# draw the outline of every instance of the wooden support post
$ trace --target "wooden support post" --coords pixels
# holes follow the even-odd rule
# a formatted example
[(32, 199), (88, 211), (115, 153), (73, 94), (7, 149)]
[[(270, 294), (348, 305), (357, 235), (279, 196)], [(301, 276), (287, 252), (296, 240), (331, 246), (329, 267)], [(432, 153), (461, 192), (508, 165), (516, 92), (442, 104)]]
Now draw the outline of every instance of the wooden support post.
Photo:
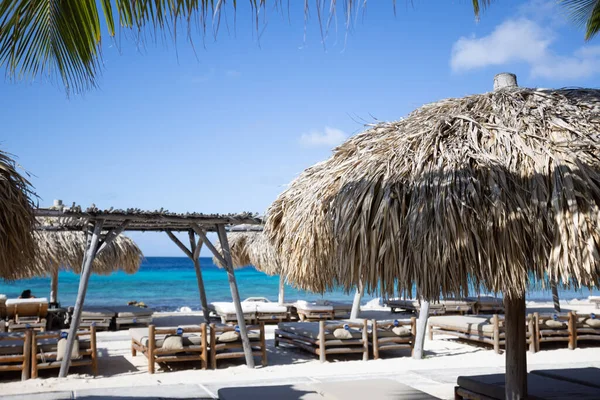
[(359, 315), (360, 311), (360, 303), (362, 298), (363, 292), (363, 286), (362, 281), (359, 281), (359, 282), (353, 301), (350, 318), (353, 319), (357, 319)]
[(577, 348), (577, 319), (576, 315), (573, 311), (569, 311), (568, 329), (569, 333), (569, 342), (568, 347), (571, 351)]
[(413, 356), (414, 359), (422, 359), (426, 332), (428, 316), (429, 316), (430, 303), (427, 301), (421, 301), (421, 305), (418, 319), (417, 324), (417, 332), (414, 349)]
[(148, 330), (149, 331), (148, 336), (148, 370), (150, 374), (154, 374), (155, 370), (155, 356), (156, 344), (155, 325), (150, 324)]
[(374, 360), (375, 360), (379, 359), (379, 355), (378, 334), (378, 329), (377, 320), (373, 318), (372, 323), (372, 338), (373, 344), (372, 342), (373, 352), (373, 356)]
[(321, 363), (322, 363), (326, 362), (326, 355), (325, 334), (325, 321), (320, 319), (319, 324), (319, 332), (318, 336), (319, 340), (319, 358)]
[(238, 322), (238, 324), (247, 366), (250, 368), (254, 368), (254, 363), (252, 347), (248, 337), (245, 320), (233, 268), (233, 264), (227, 237), (224, 225), (220, 224), (217, 226), (219, 238), (223, 252), (223, 257), (226, 261), (225, 266), (227, 271), (230, 288)]
[(281, 274), (280, 273), (279, 280), (279, 286), (278, 299), (278, 303), (279, 305), (283, 305), (285, 301), (284, 302), (285, 288), (285, 277)]
[(80, 321), (83, 306), (94, 259), (97, 252), (103, 225), (103, 220), (97, 220), (93, 222), (93, 232), (90, 238), (88, 234), (88, 242), (86, 251), (83, 262), (77, 298), (75, 306), (67, 339), (67, 343), (60, 368), (59, 377), (63, 378), (67, 376), (71, 360), (71, 355)]
[(495, 313), (492, 317), (493, 331), (493, 341), (494, 351), (496, 354), (500, 354), (500, 338), (499, 319), (499, 315)]
[[(21, 380), (24, 381), (30, 379), (31, 369), (31, 362), (32, 356), (31, 352), (32, 346), (32, 342), (34, 335), (32, 329), (27, 329), (25, 333), (24, 349), (23, 350), (24, 358), (22, 366), (22, 376)], [(34, 353), (33, 356), (37, 356)]]
[(526, 307), (525, 302), (525, 292), (517, 296), (504, 298), (505, 312), (506, 371), (505, 399), (510, 400), (518, 400), (527, 398), (527, 364), (526, 343), (525, 318)]
[(534, 318), (532, 314), (527, 315), (527, 321), (529, 340), (529, 350), (532, 354), (536, 352), (536, 344), (538, 335), (538, 331), (535, 328)]
[(553, 303), (555, 311), (559, 313), (561, 312), (561, 309), (559, 299), (557, 284), (555, 280), (551, 278), (550, 283), (550, 284), (552, 292)]
[[(363, 361), (368, 361), (369, 355), (369, 351), (368, 330), (368, 323), (367, 319), (364, 319), (363, 322), (362, 338), (363, 344), (363, 351), (364, 349), (363, 356)], [(374, 348), (375, 346), (375, 340), (374, 342)]]
[(50, 303), (58, 303), (58, 270), (59, 266), (57, 265), (56, 264), (56, 269), (53, 269), (51, 277), (51, 282), (50, 299)]
[(209, 323), (209, 312), (205, 289), (204, 287), (202, 274), (199, 259), (199, 255), (202, 243), (200, 238), (196, 244), (193, 230), (189, 231), (191, 250), (186, 247), (169, 229), (165, 231), (171, 240), (183, 251), (186, 256), (192, 260), (196, 274), (198, 288), (203, 315), (206, 323)]

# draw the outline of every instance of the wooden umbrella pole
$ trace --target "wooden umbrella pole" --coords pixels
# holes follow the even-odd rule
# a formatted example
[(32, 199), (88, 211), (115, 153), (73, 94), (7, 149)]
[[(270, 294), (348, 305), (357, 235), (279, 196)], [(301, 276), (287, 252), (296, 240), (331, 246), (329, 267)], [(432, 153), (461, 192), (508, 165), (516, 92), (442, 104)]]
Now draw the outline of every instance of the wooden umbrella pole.
[(425, 301), (421, 301), (421, 302), (418, 320), (417, 323), (417, 329), (413, 354), (413, 359), (422, 359), (425, 339), (427, 324), (428, 317), (429, 315), (430, 305), (429, 301)]
[(50, 303), (58, 303), (58, 266), (57, 264), (56, 269), (53, 269), (51, 277), (51, 284), (50, 299)]
[(278, 303), (279, 305), (283, 305), (285, 301), (284, 302), (285, 292), (285, 277), (282, 275), (280, 275), (279, 278), (279, 286), (278, 299)]
[(363, 294), (363, 286), (362, 281), (359, 281), (359, 282), (353, 301), (350, 318), (353, 319), (357, 319), (359, 315), (360, 311), (360, 304)]
[(59, 377), (63, 378), (67, 376), (71, 360), (71, 356), (77, 331), (79, 327), (80, 319), (91, 272), (92, 268), (92, 264), (97, 252), (103, 225), (103, 220), (97, 220), (93, 222), (93, 232), (91, 238), (89, 238), (86, 251), (83, 262), (77, 298), (67, 339), (67, 343), (61, 364), (59, 373)]
[(526, 314), (525, 293), (522, 293), (520, 296), (511, 298), (505, 297), (504, 301), (505, 309), (505, 330), (506, 352), (506, 378), (505, 395), (506, 399), (511, 400), (525, 399), (527, 396), (527, 382), (526, 337), (525, 314)]
[(249, 368), (254, 368), (254, 362), (251, 345), (248, 336), (245, 321), (233, 268), (233, 264), (225, 229), (223, 225), (219, 223), (218, 228), (218, 234), (223, 252), (223, 257), (226, 262), (225, 266), (227, 271), (230, 288), (238, 322), (239, 329), (245, 355), (246, 363)]
[(561, 309), (559, 299), (557, 284), (555, 280), (551, 278), (550, 284), (552, 292), (552, 295), (554, 307), (555, 311), (560, 313)]

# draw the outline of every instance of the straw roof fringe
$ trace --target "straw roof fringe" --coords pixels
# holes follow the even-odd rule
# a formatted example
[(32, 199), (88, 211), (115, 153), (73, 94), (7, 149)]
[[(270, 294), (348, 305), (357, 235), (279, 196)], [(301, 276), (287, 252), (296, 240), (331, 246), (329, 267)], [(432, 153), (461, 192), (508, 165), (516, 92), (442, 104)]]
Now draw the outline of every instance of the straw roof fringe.
[[(280, 273), (280, 267), (278, 255), (274, 248), (270, 244), (267, 237), (261, 232), (232, 232), (227, 235), (231, 253), (234, 268), (240, 268), (252, 265), (258, 270), (269, 275), (276, 275)], [(215, 246), (222, 255), (221, 243), (217, 241)], [(223, 268), (220, 262), (213, 256), (213, 262), (219, 267)]]
[[(50, 274), (60, 267), (68, 269), (80, 275), (86, 247), (86, 238), (84, 233), (78, 232), (35, 232), (34, 236), (36, 240), (38, 249), (38, 256), (33, 267), (23, 269), (22, 278), (26, 277), (41, 276)], [(92, 265), (92, 273), (106, 275), (119, 270), (131, 274), (138, 271), (143, 258), (142, 252), (133, 240), (123, 235), (119, 235), (97, 256)]]
[(16, 265), (28, 265), (35, 259), (35, 244), (32, 234), (35, 221), (31, 196), (33, 196), (32, 188), (28, 180), (18, 173), (14, 162), (7, 153), (0, 151), (0, 273), (0, 278), (11, 280), (18, 278), (18, 272), (12, 268)]
[(336, 148), (331, 158), (304, 171), (278, 198), (268, 210), (265, 233), (279, 252), (288, 281), (305, 289), (321, 292), (338, 285), (350, 291), (362, 280), (368, 293), (380, 292), (385, 295), (411, 293), (414, 283), (423, 297), (432, 300), (445, 296), (467, 294), (469, 279), (478, 287), (510, 296), (522, 293), (528, 285), (527, 272), (542, 281), (546, 276), (576, 287), (598, 285), (600, 270), (600, 91), (577, 89), (549, 91), (513, 88), (457, 99), (449, 99), (423, 106), (401, 121), (376, 125)]

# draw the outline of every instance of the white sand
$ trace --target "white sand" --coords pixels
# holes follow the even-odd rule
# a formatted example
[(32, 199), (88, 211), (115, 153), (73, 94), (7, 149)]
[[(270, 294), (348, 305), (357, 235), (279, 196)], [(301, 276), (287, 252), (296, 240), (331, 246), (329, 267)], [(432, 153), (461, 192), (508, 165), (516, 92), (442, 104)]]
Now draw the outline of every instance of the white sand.
[[(242, 385), (255, 383), (259, 380), (289, 380), (295, 378), (345, 376), (351, 375), (374, 376), (393, 373), (406, 378), (413, 386), (437, 396), (448, 398), (452, 397), (453, 382), (439, 382), (434, 378), (428, 379), (427, 370), (463, 370), (477, 368), (504, 367), (504, 356), (495, 354), (489, 347), (476, 346), (441, 336), (432, 341), (427, 340), (425, 345), (426, 359), (414, 361), (407, 352), (397, 353), (392, 357), (364, 362), (352, 357), (337, 361), (330, 357), (330, 362), (321, 364), (315, 356), (297, 349), (283, 348), (274, 349), (273, 342), (274, 325), (267, 325), (268, 366), (249, 369), (243, 365), (243, 359), (220, 363), (219, 370), (181, 369), (174, 363), (174, 371), (158, 371), (153, 375), (147, 373), (147, 360), (142, 354), (132, 358), (130, 351), (130, 341), (127, 331), (98, 333), (99, 367), (100, 375), (96, 377), (76, 372), (87, 373), (87, 369), (73, 369), (74, 374), (63, 380), (51, 377), (57, 375), (58, 370), (41, 371), (41, 377), (24, 382), (15, 381), (0, 383), (0, 394), (20, 394), (45, 391), (55, 391), (130, 386), (161, 385), (187, 383), (200, 384), (213, 384), (218, 381)], [(600, 366), (600, 348), (591, 347), (569, 351), (564, 343), (564, 348), (543, 349), (537, 354), (528, 353), (528, 366), (553, 364), (557, 367), (578, 363), (586, 363), (592, 366)], [(202, 320), (200, 313), (161, 313), (156, 315), (155, 324), (159, 326), (173, 326), (198, 323)], [(389, 311), (372, 302), (362, 308), (361, 318), (394, 319), (407, 317)], [(561, 302), (564, 310), (576, 310), (582, 312), (594, 312), (594, 308), (588, 301)], [(528, 311), (554, 312), (550, 303), (528, 303)], [(414, 371), (418, 372), (422, 379), (412, 381), (407, 377), (414, 376)], [(184, 364), (187, 369), (192, 367), (188, 364)]]

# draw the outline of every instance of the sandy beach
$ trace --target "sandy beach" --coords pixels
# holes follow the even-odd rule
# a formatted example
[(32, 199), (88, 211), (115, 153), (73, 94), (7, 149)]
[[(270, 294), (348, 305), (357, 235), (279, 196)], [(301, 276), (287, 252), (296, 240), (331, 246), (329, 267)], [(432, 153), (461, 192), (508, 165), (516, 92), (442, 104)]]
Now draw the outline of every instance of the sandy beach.
[[(504, 355), (497, 355), (488, 347), (478, 346), (443, 336), (436, 336), (434, 340), (425, 340), (425, 360), (410, 359), (408, 352), (392, 353), (379, 360), (361, 361), (358, 357), (330, 358), (328, 363), (321, 364), (315, 356), (292, 348), (274, 348), (273, 343), (274, 325), (267, 325), (268, 366), (249, 369), (239, 360), (223, 362), (217, 370), (202, 370), (189, 364), (175, 365), (172, 370), (166, 371), (159, 369), (153, 376), (147, 372), (147, 359), (142, 355), (131, 356), (128, 331), (98, 332), (99, 375), (95, 377), (87, 374), (87, 369), (74, 369), (67, 379), (56, 379), (57, 370), (42, 371), (40, 378), (26, 381), (5, 381), (0, 384), (0, 391), (3, 395), (99, 388), (184, 384), (199, 384), (215, 393), (219, 387), (264, 384), (276, 384), (300, 380), (329, 378), (338, 380), (377, 377), (390, 377), (441, 398), (452, 398), (457, 375), (473, 373), (500, 372), (504, 369)], [(600, 366), (600, 347), (587, 347), (570, 350), (563, 344), (543, 346), (541, 351), (535, 354), (528, 353), (528, 364), (530, 368), (582, 366)], [(198, 323), (202, 321), (201, 313), (157, 313), (154, 322), (158, 326), (174, 326)], [(361, 317), (379, 320), (408, 318), (407, 314), (392, 314), (388, 308), (370, 304), (362, 308)], [(594, 306), (583, 300), (573, 300), (560, 303), (564, 311), (594, 312)], [(528, 302), (528, 312), (553, 312), (552, 304)]]

